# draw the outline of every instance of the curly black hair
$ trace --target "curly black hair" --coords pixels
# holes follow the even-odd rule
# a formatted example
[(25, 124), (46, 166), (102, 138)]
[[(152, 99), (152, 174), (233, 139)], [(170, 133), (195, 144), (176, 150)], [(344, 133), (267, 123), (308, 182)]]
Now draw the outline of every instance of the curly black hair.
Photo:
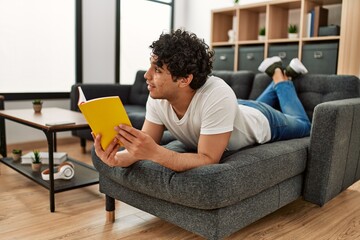
[(204, 41), (196, 36), (196, 34), (178, 29), (170, 33), (165, 33), (161, 34), (159, 39), (153, 42), (150, 46), (152, 50), (152, 54), (156, 56), (156, 64), (161, 68), (165, 63), (169, 71), (174, 78), (174, 81), (182, 77), (187, 77), (191, 74), (193, 74), (193, 79), (189, 86), (195, 90), (201, 87), (206, 81), (212, 70), (212, 66), (214, 53)]

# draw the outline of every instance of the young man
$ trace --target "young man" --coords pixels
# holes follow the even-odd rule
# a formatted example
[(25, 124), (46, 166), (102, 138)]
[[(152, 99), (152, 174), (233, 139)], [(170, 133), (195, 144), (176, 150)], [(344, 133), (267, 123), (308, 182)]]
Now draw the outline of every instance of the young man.
[[(152, 52), (150, 59), (150, 67), (144, 75), (147, 81), (149, 93), (146, 109), (146, 118), (141, 131), (123, 124), (114, 128), (119, 133), (106, 150), (102, 149), (100, 145), (100, 134), (95, 139), (94, 146), (97, 156), (105, 163), (110, 166), (128, 167), (137, 161), (145, 159), (153, 161), (175, 171), (183, 171), (200, 166), (219, 163), (220, 158), (225, 150), (235, 150), (254, 144), (299, 137), (308, 136), (310, 129), (310, 123), (300, 102), (297, 97), (293, 84), (283, 72), (280, 58), (276, 57), (267, 59), (260, 65), (259, 70), (264, 71), (273, 77), (273, 81), (257, 101), (237, 100), (233, 91), (222, 79), (208, 75), (211, 74), (213, 54), (203, 40), (198, 39), (195, 34), (180, 30), (167, 34), (162, 34), (158, 40), (153, 42), (151, 46)], [(159, 145), (162, 136), (165, 129), (169, 130), (173, 135), (190, 149), (196, 149), (197, 153), (178, 153), (167, 149)], [(297, 60), (293, 60), (289, 67), (284, 71), (291, 75), (306, 73), (305, 67)], [(276, 111), (271, 107), (275, 101), (279, 101), (283, 112)], [(125, 150), (118, 151), (118, 140), (124, 144)]]

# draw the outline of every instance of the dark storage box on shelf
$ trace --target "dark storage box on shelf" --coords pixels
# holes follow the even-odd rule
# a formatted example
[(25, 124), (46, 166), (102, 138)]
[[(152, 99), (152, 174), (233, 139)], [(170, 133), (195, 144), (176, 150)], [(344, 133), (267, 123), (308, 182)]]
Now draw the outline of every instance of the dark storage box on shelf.
[(293, 58), (297, 58), (298, 56), (298, 45), (296, 44), (291, 44), (287, 45), (281, 44), (283, 45), (270, 45), (269, 48), (268, 57), (277, 56), (278, 56), (282, 59), (283, 65), (283, 66), (287, 66)]
[(215, 60), (213, 64), (213, 69), (216, 70), (234, 70), (234, 48), (232, 47), (216, 47), (215, 49), (214, 47), (215, 56)]
[(340, 27), (337, 25), (332, 25), (328, 26), (324, 26), (319, 28), (319, 32), (318, 35), (321, 36), (336, 36), (340, 35)]
[(239, 49), (239, 55), (238, 70), (247, 70), (252, 71), (256, 73), (258, 72), (257, 68), (263, 60), (264, 58), (264, 46), (241, 46)]
[(338, 42), (333, 43), (317, 43), (305, 44), (303, 47), (303, 52), (302, 61), (310, 73), (315, 74), (337, 74), (337, 64), (338, 46)]

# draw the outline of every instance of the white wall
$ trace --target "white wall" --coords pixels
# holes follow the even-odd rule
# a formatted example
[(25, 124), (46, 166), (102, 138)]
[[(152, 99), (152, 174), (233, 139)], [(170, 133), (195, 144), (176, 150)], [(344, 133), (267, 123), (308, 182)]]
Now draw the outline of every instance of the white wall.
[[(83, 2), (83, 83), (114, 83), (115, 75), (115, 17), (116, 15), (115, 0), (87, 0)], [(38, 130), (10, 121), (6, 120), (6, 138), (7, 144), (19, 143), (24, 142), (46, 140), (44, 133)], [(26, 101), (5, 101), (5, 109), (19, 109), (32, 107), (32, 100)], [(44, 100), (43, 107), (57, 107), (66, 109), (70, 109), (70, 100)], [(72, 136), (70, 132), (57, 133), (59, 138)]]
[(115, 31), (116, 9), (116, 0), (88, 0), (82, 1), (83, 7), (83, 83), (115, 83)]
[[(87, 0), (83, 2), (83, 79), (84, 83), (114, 83), (115, 74), (115, 32), (116, 0)], [(206, 43), (210, 44), (211, 22), (211, 9), (233, 6), (233, 0), (176, 0), (175, 5), (175, 28), (184, 28), (189, 31), (194, 32), (199, 37), (204, 39)], [(7, 144), (26, 142), (31, 141), (44, 140), (45, 136), (41, 131), (32, 129), (10, 121), (6, 121)], [(70, 108), (70, 100), (44, 100), (44, 107), (58, 107), (68, 109)], [(5, 103), (5, 109), (15, 109), (32, 107), (31, 101), (12, 101)], [(264, 1), (262, 0), (240, 0), (241, 4)], [(58, 137), (65, 137), (70, 136), (70, 133), (59, 133)]]

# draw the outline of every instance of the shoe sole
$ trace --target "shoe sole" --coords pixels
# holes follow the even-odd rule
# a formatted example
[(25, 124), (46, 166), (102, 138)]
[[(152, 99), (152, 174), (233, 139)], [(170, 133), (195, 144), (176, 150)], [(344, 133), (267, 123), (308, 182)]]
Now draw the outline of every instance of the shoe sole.
[(265, 59), (259, 66), (258, 69), (260, 72), (266, 72), (266, 71), (269, 67), (275, 63), (280, 62), (281, 64), (281, 58), (277, 56), (275, 56), (273, 57)]
[(298, 74), (304, 74), (308, 73), (308, 70), (306, 68), (299, 59), (295, 58), (292, 60), (291, 61), (289, 65), (292, 69), (292, 70)]

